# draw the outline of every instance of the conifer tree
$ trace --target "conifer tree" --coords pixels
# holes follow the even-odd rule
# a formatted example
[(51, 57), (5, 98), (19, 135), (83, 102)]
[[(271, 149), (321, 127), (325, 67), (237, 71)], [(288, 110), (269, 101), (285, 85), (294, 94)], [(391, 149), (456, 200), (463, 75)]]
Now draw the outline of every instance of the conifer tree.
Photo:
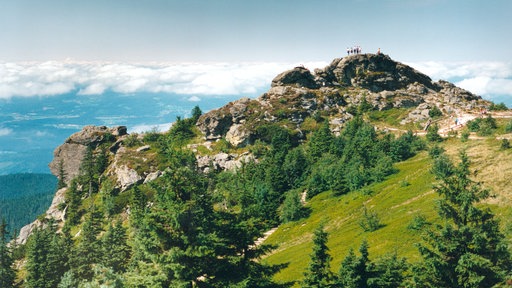
[(463, 150), (460, 154), (460, 163), (453, 168), (452, 173), (441, 173), (437, 175), (440, 182), (434, 189), (441, 197), (438, 203), (438, 213), (443, 222), (426, 231), (427, 233), (423, 243), (418, 246), (424, 261), (422, 266), (416, 268), (414, 280), (416, 287), (491, 287), (503, 280), (507, 273), (511, 272), (511, 260), (504, 236), (499, 230), (499, 225), (490, 209), (475, 206), (481, 201), (489, 197), (489, 190), (482, 188), (481, 184), (470, 179), (469, 160), (467, 155)]
[(59, 162), (59, 168), (58, 185), (57, 184), (58, 188), (59, 189), (63, 188), (67, 186), (65, 181), (66, 179), (66, 174), (64, 168), (64, 162), (62, 158)]
[(92, 207), (91, 211), (87, 216), (82, 226), (81, 235), (80, 233), (81, 238), (74, 250), (72, 262), (72, 268), (77, 279), (88, 281), (92, 279), (93, 274), (92, 265), (100, 262), (101, 246), (97, 237), (101, 229), (101, 214)]
[(334, 141), (334, 137), (331, 132), (329, 126), (329, 121), (324, 121), (320, 128), (312, 134), (311, 138), (308, 143), (308, 150), (307, 150), (309, 154), (314, 160), (318, 159), (323, 155), (321, 154), (329, 152), (332, 148)]
[(353, 250), (349, 250), (349, 253), (342, 262), (340, 267), (337, 282), (338, 287), (354, 288), (363, 288), (368, 287), (368, 281), (372, 274), (373, 265), (369, 259), (368, 247), (368, 243), (365, 241), (363, 241), (359, 249), (361, 256), (357, 258)]
[(13, 260), (10, 249), (6, 246), (8, 233), (6, 221), (3, 217), (0, 226), (0, 287), (7, 287), (5, 288), (13, 287), (15, 278), (15, 271), (13, 268)]
[(127, 239), (126, 228), (123, 227), (121, 222), (117, 222), (114, 226), (111, 222), (101, 240), (101, 248), (102, 253), (101, 258), (101, 264), (105, 267), (112, 269), (113, 273), (124, 272), (127, 266), (128, 261), (131, 253), (130, 248), (127, 243)]
[(45, 229), (36, 229), (29, 239), (27, 245), (27, 262), (26, 266), (27, 272), (26, 283), (28, 288), (47, 288), (56, 287), (67, 268), (68, 258), (67, 260), (68, 252), (67, 245), (56, 232), (55, 223), (51, 218)]
[(332, 283), (332, 273), (330, 270), (330, 264), (331, 258), (327, 244), (328, 234), (324, 230), (323, 224), (315, 230), (313, 238), (313, 252), (310, 256), (311, 258), (310, 263), (307, 270), (304, 274), (305, 278), (303, 281), (302, 287), (315, 287), (319, 288), (324, 287), (329, 287)]

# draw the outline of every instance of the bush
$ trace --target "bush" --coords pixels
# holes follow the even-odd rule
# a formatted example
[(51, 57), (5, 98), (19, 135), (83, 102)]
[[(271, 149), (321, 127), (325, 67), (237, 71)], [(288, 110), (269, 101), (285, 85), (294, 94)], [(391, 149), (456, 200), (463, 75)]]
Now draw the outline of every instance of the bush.
[(503, 138), (501, 142), (501, 144), (500, 149), (502, 150), (506, 150), (510, 148), (510, 143), (508, 139), (504, 138)]
[(467, 142), (469, 138), (470, 134), (469, 130), (465, 129), (461, 132), (461, 142)]
[(505, 127), (505, 132), (508, 133), (512, 133), (512, 120), (510, 120)]
[(492, 111), (504, 111), (508, 110), (508, 107), (502, 102), (498, 104), (493, 103), (489, 106), (489, 110)]
[(436, 106), (435, 106), (429, 110), (429, 116), (432, 118), (438, 117), (443, 115), (442, 111)]
[(128, 147), (133, 147), (138, 146), (143, 143), (138, 139), (138, 135), (139, 136), (137, 133), (133, 133), (129, 135), (123, 140), (123, 144)]
[(423, 227), (429, 224), (425, 216), (421, 215), (416, 215), (412, 220), (407, 227), (410, 230), (415, 230), (417, 231), (422, 230)]
[(380, 222), (380, 219), (376, 212), (372, 211), (368, 211), (368, 210), (365, 205), (363, 209), (363, 214), (362, 218), (359, 223), (360, 227), (366, 232), (372, 232), (377, 230), (383, 226)]
[(439, 127), (437, 123), (436, 124), (429, 126), (426, 136), (427, 140), (431, 142), (440, 142), (443, 140), (441, 136), (438, 133)]

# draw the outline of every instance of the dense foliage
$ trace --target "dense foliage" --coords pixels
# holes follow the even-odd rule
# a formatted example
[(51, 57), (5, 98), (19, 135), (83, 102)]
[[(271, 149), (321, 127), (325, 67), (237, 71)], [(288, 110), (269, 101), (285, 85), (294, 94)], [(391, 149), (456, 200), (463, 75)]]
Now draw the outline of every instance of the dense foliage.
[[(428, 145), (410, 131), (397, 136), (377, 130), (361, 116), (353, 117), (337, 137), (331, 132), (328, 121), (318, 116), (316, 126), (306, 138), (280, 124), (267, 124), (256, 128), (257, 141), (249, 150), (257, 151), (258, 161), (249, 161), (232, 171), (218, 171), (211, 167), (205, 172), (198, 168), (195, 155), (187, 146), (197, 135), (195, 124), (201, 113), (197, 106), (190, 118), (177, 120), (167, 133), (148, 132), (143, 139), (128, 136), (125, 141), (131, 145), (149, 144), (156, 153), (157, 165), (164, 173), (151, 183), (135, 185), (121, 194), (105, 173), (109, 160), (105, 145), (88, 149), (78, 177), (70, 181), (65, 197), (66, 221), (60, 233), (51, 219), (31, 236), (26, 246), (24, 287), (286, 287), (295, 283), (276, 283), (272, 277), (287, 264), (273, 266), (261, 261), (261, 257), (275, 248), (255, 243), (265, 231), (278, 225), (308, 217), (310, 211), (303, 203), (321, 192), (329, 191), (329, 197), (367, 189), (370, 184), (380, 182), (396, 171), (394, 163), (408, 159)], [(490, 210), (476, 208), (475, 203), (488, 196), (488, 192), (469, 179), (468, 160), (463, 156), (461, 165), (454, 166), (435, 144), (429, 151), (434, 160), (432, 171), (441, 183), (435, 188), (443, 199), (439, 202), (440, 216), (446, 226), (429, 226), (420, 217), (411, 228), (425, 233), (424, 243), (419, 246), (423, 260), (412, 265), (394, 253), (371, 261), (367, 242), (362, 242), (358, 256), (352, 249), (342, 262), (338, 273), (331, 272), (327, 233), (322, 225), (313, 234), (313, 250), (310, 264), (304, 275), (303, 287), (430, 287), (426, 283), (437, 283), (431, 287), (487, 287), (503, 280), (509, 270), (510, 256)], [(366, 207), (359, 223), (365, 234), (382, 228), (378, 215)], [(221, 139), (214, 149), (230, 149)], [(440, 139), (431, 135), (434, 144)]]

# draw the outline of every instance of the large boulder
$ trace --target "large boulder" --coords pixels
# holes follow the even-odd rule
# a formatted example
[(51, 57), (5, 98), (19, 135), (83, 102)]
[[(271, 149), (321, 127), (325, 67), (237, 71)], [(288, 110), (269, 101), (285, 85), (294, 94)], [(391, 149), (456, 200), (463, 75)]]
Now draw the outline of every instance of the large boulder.
[(309, 70), (301, 66), (298, 66), (293, 69), (283, 72), (276, 76), (272, 81), (271, 87), (279, 86), (283, 86), (290, 85), (299, 87), (303, 87), (313, 89), (318, 88), (317, 84), (314, 77)]

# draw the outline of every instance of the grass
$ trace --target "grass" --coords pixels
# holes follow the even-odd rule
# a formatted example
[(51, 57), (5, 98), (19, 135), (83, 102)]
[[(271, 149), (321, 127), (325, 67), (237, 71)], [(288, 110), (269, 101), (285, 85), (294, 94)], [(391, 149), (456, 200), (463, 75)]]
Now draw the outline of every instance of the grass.
[[(278, 245), (277, 249), (263, 260), (270, 264), (287, 263), (290, 265), (275, 276), (276, 281), (292, 281), (301, 279), (308, 264), (312, 246), (311, 241), (314, 229), (321, 223), (325, 223), (325, 228), (329, 235), (328, 245), (333, 260), (331, 264), (333, 271), (337, 271), (341, 262), (351, 248), (357, 250), (362, 241), (366, 239), (370, 246), (370, 257), (372, 258), (396, 251), (400, 256), (404, 256), (413, 260), (418, 259), (418, 253), (415, 247), (410, 244), (420, 240), (420, 234), (407, 228), (414, 217), (420, 214), (426, 217), (429, 222), (436, 216), (432, 203), (436, 196), (432, 191), (433, 177), (428, 173), (429, 159), (425, 151), (411, 160), (397, 164), (400, 171), (383, 182), (373, 185), (368, 188), (374, 191), (373, 195), (365, 195), (361, 190), (337, 197), (332, 197), (330, 192), (325, 192), (311, 199), (308, 204), (312, 211), (311, 216), (307, 219), (283, 225), (272, 235), (267, 239), (266, 244)], [(362, 216), (364, 206), (377, 213), (383, 227), (373, 232), (364, 232), (358, 223)], [(405, 187), (400, 184), (405, 181), (411, 184)]]
[[(437, 222), (438, 217), (435, 207), (435, 201), (438, 196), (432, 189), (435, 179), (429, 172), (431, 161), (427, 152), (423, 152), (407, 161), (396, 164), (399, 172), (388, 177), (385, 181), (366, 187), (374, 192), (370, 195), (361, 191), (357, 191), (341, 196), (335, 197), (328, 191), (315, 196), (307, 205), (311, 208), (312, 212), (309, 218), (283, 225), (264, 243), (279, 246), (262, 260), (267, 263), (272, 264), (290, 263), (287, 267), (276, 274), (275, 279), (280, 282), (293, 281), (300, 281), (309, 263), (312, 250), (312, 241), (313, 231), (323, 222), (329, 235), (328, 246), (332, 257), (331, 268), (333, 272), (337, 272), (341, 262), (352, 247), (356, 252), (362, 241), (366, 239), (369, 245), (370, 258), (374, 259), (386, 254), (396, 252), (398, 256), (407, 258), (410, 263), (420, 260), (418, 250), (414, 244), (421, 241), (421, 232), (408, 228), (409, 224), (419, 216), (424, 217), (427, 222)], [(473, 179), (477, 181), (484, 181), (484, 187), (489, 188), (496, 197), (487, 200), (481, 204), (491, 208), (501, 221), (502, 232), (506, 235), (512, 249), (512, 191), (506, 176), (512, 174), (512, 150), (499, 150), (500, 142), (492, 138), (481, 140), (473, 140), (463, 143), (459, 139), (451, 138), (441, 144), (452, 159), (458, 163), (458, 151), (465, 148), (472, 163), (471, 169), (478, 171)], [(383, 227), (373, 232), (364, 232), (359, 224), (365, 206), (370, 210), (376, 212)], [(410, 185), (403, 185), (404, 181)]]

